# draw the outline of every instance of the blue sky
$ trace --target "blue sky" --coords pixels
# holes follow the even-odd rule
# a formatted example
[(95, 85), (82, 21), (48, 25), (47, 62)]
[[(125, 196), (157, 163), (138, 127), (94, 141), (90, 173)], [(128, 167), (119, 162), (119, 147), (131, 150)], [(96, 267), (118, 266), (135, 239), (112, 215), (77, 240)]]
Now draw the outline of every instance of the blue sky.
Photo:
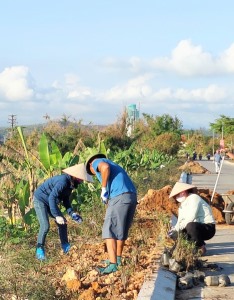
[(8, 117), (13, 114), (17, 116), (17, 125), (26, 125), (45, 122), (46, 113), (52, 119), (60, 119), (65, 115), (72, 120), (82, 120), (84, 124), (110, 124), (116, 121), (127, 105), (135, 103), (142, 113), (153, 115), (169, 114), (178, 117), (186, 128), (206, 128), (222, 114), (233, 118), (234, 104), (234, 34), (233, 1), (203, 0), (190, 1), (126, 0), (95, 0), (80, 1), (76, 0), (23, 1), (8, 0), (1, 3), (0, 18), (1, 53), (0, 58), (0, 126), (9, 126)]

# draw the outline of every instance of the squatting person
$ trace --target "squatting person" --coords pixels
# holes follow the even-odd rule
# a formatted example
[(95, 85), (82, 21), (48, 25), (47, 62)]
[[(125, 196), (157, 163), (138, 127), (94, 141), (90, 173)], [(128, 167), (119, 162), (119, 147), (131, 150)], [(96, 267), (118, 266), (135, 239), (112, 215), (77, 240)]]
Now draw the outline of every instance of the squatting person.
[(206, 253), (205, 240), (211, 239), (215, 234), (216, 230), (215, 219), (214, 219), (210, 205), (204, 200), (196, 193), (196, 187), (193, 185), (180, 182), (177, 182), (174, 186), (168, 198), (173, 198), (180, 203), (178, 211), (178, 219), (176, 224), (174, 228), (169, 232), (169, 236), (175, 233), (180, 231), (185, 234), (188, 240), (194, 242), (197, 249), (202, 256)]

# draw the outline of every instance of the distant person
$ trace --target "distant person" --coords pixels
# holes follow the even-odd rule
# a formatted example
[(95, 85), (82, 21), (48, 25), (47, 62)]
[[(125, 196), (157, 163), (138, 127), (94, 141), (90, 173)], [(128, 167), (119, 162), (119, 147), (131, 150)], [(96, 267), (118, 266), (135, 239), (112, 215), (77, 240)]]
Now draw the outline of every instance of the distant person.
[(132, 223), (136, 208), (137, 202), (137, 191), (132, 181), (124, 169), (120, 166), (107, 158), (104, 154), (99, 153), (94, 155), (93, 155), (87, 159), (86, 166), (87, 173), (91, 175), (96, 175), (102, 186), (101, 197), (103, 203), (107, 206), (105, 218), (102, 230), (102, 238), (105, 240), (109, 257), (106, 267), (101, 267), (97, 268), (98, 272), (102, 274), (109, 274), (117, 271), (119, 265), (121, 265), (122, 252), (124, 247), (125, 241), (127, 239), (129, 230)]
[(193, 160), (196, 160), (197, 158), (197, 154), (195, 150), (193, 153), (192, 159), (193, 157)]
[(200, 152), (199, 156), (199, 160), (202, 160), (202, 154)]
[(38, 237), (37, 239), (36, 254), (37, 259), (42, 260), (46, 259), (45, 250), (45, 245), (46, 237), (48, 233), (50, 228), (49, 217), (52, 217), (55, 221), (58, 227), (58, 231), (61, 243), (61, 247), (64, 253), (68, 252), (70, 248), (70, 244), (68, 241), (67, 225), (67, 221), (60, 209), (59, 206), (60, 203), (65, 207), (67, 212), (74, 221), (78, 223), (82, 223), (82, 218), (77, 213), (73, 211), (70, 201), (70, 196), (73, 189), (78, 187), (83, 181), (93, 181), (91, 176), (87, 174), (85, 168), (84, 164), (80, 164), (68, 168), (63, 170), (64, 174), (54, 176), (44, 181), (35, 191), (33, 200), (34, 206), (36, 213), (40, 226)]
[(180, 203), (178, 211), (178, 219), (175, 227), (170, 230), (169, 236), (175, 236), (175, 233), (182, 232), (189, 241), (194, 242), (197, 250), (202, 256), (206, 253), (205, 240), (209, 240), (215, 235), (216, 229), (215, 222), (210, 205), (204, 200), (196, 193), (196, 186), (180, 182), (177, 182), (174, 186), (168, 198), (173, 198)]
[(216, 150), (216, 153), (214, 155), (215, 171), (217, 175), (218, 174), (220, 170), (220, 167), (222, 158), (220, 154), (220, 151), (218, 150)]
[(210, 160), (211, 154), (209, 152), (207, 155), (207, 159)]

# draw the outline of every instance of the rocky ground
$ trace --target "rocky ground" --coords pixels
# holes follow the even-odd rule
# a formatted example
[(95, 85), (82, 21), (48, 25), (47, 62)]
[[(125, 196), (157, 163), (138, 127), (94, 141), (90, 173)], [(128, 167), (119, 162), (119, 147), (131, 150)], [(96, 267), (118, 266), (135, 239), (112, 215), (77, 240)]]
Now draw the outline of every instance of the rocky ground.
[[(174, 199), (169, 199), (169, 195), (172, 187), (168, 185), (159, 190), (150, 189), (146, 195), (139, 201), (135, 222), (131, 229), (130, 236), (126, 244), (123, 255), (123, 265), (116, 273), (108, 275), (100, 276), (95, 269), (103, 259), (107, 258), (106, 250), (102, 241), (86, 241), (78, 240), (76, 244), (66, 256), (61, 256), (61, 262), (53, 265), (45, 265), (44, 270), (50, 277), (53, 272), (54, 282), (58, 295), (65, 288), (70, 298), (68, 299), (87, 300), (94, 300), (109, 299), (114, 300), (129, 299), (136, 299), (140, 289), (144, 281), (152, 272), (157, 265), (162, 253), (163, 246), (168, 243), (166, 235), (167, 223), (172, 213), (177, 215), (178, 205)], [(204, 200), (210, 203), (217, 223), (225, 223), (222, 211), (224, 207), (224, 202), (220, 194), (215, 193), (212, 204), (210, 201), (212, 195), (212, 191), (205, 189), (199, 189), (198, 192)], [(197, 163), (192, 162), (189, 166), (193, 173), (204, 173), (208, 171), (202, 167)], [(162, 216), (168, 216), (168, 220)]]

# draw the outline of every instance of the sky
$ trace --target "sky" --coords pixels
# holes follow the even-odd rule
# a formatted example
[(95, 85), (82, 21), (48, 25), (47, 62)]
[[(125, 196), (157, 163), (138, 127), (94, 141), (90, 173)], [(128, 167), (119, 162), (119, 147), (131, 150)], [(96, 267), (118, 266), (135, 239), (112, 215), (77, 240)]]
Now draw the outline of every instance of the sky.
[(135, 104), (141, 115), (146, 114), (153, 116), (168, 114), (181, 120), (184, 128), (192, 129), (207, 128), (222, 115), (234, 118), (234, 20), (233, 16), (234, 0), (159, 0), (46, 0), (35, 1), (29, 0), (2, 0), (0, 15), (0, 126), (10, 126), (11, 116), (15, 116), (17, 126), (45, 123), (47, 115), (52, 120), (59, 120), (65, 116), (72, 121), (80, 121), (84, 124), (94, 124), (105, 125), (115, 123), (128, 105)]

